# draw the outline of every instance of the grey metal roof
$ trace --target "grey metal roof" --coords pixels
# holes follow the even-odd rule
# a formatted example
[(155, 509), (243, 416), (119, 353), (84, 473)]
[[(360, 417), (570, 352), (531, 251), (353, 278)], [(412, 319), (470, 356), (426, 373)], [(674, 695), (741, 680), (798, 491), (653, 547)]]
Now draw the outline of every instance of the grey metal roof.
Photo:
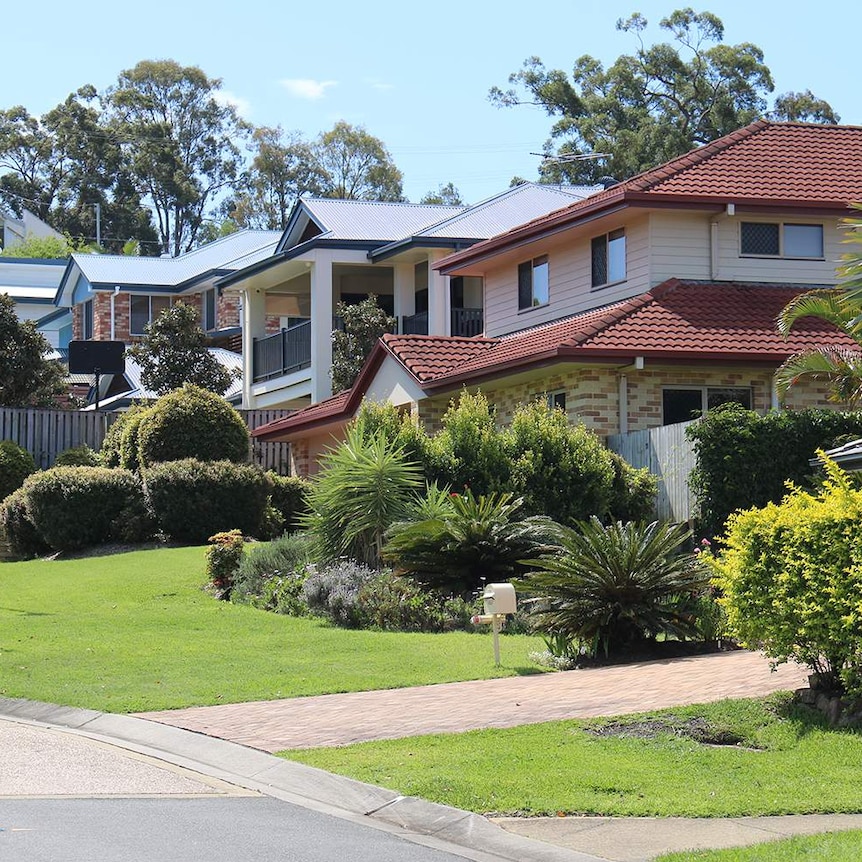
[(523, 183), (468, 208), (463, 212), (419, 232), (416, 236), (474, 239), (487, 239), (531, 220), (567, 206), (603, 189), (603, 186), (557, 186), (534, 183)]
[(303, 198), (301, 203), (315, 221), (323, 227), (324, 233), (320, 236), (328, 240), (358, 240), (386, 242), (413, 235), (433, 225), (465, 211), (467, 207), (457, 206), (335, 199)]
[[(826, 456), (843, 468), (847, 470), (853, 471), (862, 469), (862, 438), (825, 451)], [(809, 460), (813, 467), (822, 463), (821, 458), (817, 457)]]
[(72, 258), (90, 284), (120, 284), (175, 286), (204, 275), (215, 270), (236, 270), (255, 262), (273, 252), (281, 235), (280, 231), (241, 230), (201, 247), (173, 258), (156, 258), (116, 255), (73, 254)]

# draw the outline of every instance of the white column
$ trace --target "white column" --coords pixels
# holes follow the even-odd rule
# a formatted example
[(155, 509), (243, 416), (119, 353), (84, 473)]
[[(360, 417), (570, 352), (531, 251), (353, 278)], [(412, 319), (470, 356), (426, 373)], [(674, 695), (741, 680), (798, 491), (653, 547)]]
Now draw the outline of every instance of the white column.
[(311, 281), (311, 403), (316, 403), (332, 395), (332, 389), (330, 373), (332, 364), (332, 336), (334, 305), (333, 296), (332, 262), (330, 256), (320, 254), (312, 266), (310, 275)]
[(433, 264), (447, 255), (447, 249), (438, 249), (431, 252), (429, 258), (428, 290), (429, 312), (429, 334), (438, 335), (449, 335), (451, 323), (449, 278), (433, 268)]
[(242, 311), (243, 378), (243, 409), (255, 409), (254, 397), (252, 394), (254, 351), (253, 347), (255, 338), (261, 338), (265, 336), (266, 326), (265, 301), (265, 293), (256, 289), (245, 289), (241, 291)]
[(396, 263), (393, 269), (394, 314), (398, 322), (400, 332), (402, 317), (415, 315), (415, 303), (414, 266), (408, 263)]

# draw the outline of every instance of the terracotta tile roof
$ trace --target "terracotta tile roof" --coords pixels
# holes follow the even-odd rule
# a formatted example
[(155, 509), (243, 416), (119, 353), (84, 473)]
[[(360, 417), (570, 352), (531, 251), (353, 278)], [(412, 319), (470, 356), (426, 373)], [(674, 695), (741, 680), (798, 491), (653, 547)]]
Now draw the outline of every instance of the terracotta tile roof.
[(386, 334), (382, 340), (386, 347), (421, 383), (443, 376), (478, 360), (499, 343), (494, 339), (419, 335), (394, 335)]
[(459, 265), (486, 257), (517, 242), (535, 238), (550, 230), (557, 230), (610, 207), (636, 203), (747, 203), (751, 205), (783, 205), (843, 211), (852, 201), (862, 201), (862, 127), (793, 123), (775, 123), (760, 119), (748, 126), (562, 209), (531, 221), (447, 257), (434, 266), (445, 273), (457, 272)]
[(564, 361), (588, 364), (598, 362), (628, 364), (638, 355), (649, 361), (683, 363), (697, 361), (763, 363), (774, 367), (796, 352), (828, 344), (857, 346), (847, 334), (816, 318), (798, 320), (787, 340), (777, 333), (775, 318), (790, 299), (809, 288), (793, 285), (682, 281), (673, 278), (640, 296), (497, 339), (410, 335), (385, 335), (369, 358), (354, 388), (254, 431), (255, 437), (303, 430), (348, 419), (355, 412), (369, 383), (387, 354), (395, 357), (429, 393), (511, 374), (533, 367)]

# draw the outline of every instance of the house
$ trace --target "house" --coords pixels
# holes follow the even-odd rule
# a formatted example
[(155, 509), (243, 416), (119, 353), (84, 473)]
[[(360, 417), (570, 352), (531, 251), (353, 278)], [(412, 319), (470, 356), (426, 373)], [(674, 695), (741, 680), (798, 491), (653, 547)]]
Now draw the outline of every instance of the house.
[(0, 211), (0, 249), (7, 251), (13, 250), (15, 245), (23, 242), (28, 238), (53, 238), (65, 242), (64, 236), (29, 210), (23, 209), (20, 217)]
[[(842, 252), (840, 223), (852, 201), (862, 201), (862, 128), (759, 121), (667, 163), (430, 263), (433, 279), (481, 279), (483, 286), (483, 334), (464, 339), (448, 333), (386, 335), (377, 345), (352, 389), (255, 431), (261, 439), (291, 441), (296, 472), (313, 472), (318, 451), (337, 437), (364, 397), (394, 402), (434, 429), (452, 397), (463, 387), (483, 389), (504, 424), (517, 404), (541, 397), (603, 436), (677, 422), (731, 399), (759, 411), (779, 406), (772, 382), (775, 369), (792, 353), (829, 342), (851, 345), (849, 337), (812, 318), (799, 322), (786, 342), (775, 333), (774, 319), (787, 301), (802, 291), (837, 284), (835, 268)], [(824, 390), (813, 387), (790, 390), (789, 406), (827, 406)]]
[(54, 348), (67, 346), (71, 336), (71, 315), (68, 308), (55, 308), (54, 299), (66, 265), (66, 260), (27, 258), (0, 257), (0, 293), (5, 293), (13, 299), (17, 316), (22, 321), (30, 320), (36, 323), (37, 328)]
[(217, 281), (223, 296), (241, 297), (243, 307), (244, 408), (304, 408), (331, 395), (332, 334), (338, 302), (352, 304), (374, 293), (385, 310), (396, 317), (400, 332), (471, 336), (483, 333), (483, 287), (481, 278), (442, 275), (434, 266), (453, 250), (465, 248), (529, 219), (561, 209), (599, 190), (593, 187), (556, 187), (525, 183), (471, 207), (325, 199), (299, 199), (274, 254)]
[(71, 308), (74, 339), (117, 340), (133, 343), (143, 336), (145, 327), (163, 310), (179, 300), (198, 308), (202, 327), (211, 337), (225, 339), (239, 335), (240, 313), (234, 296), (222, 295), (214, 285), (219, 278), (272, 255), (282, 233), (275, 231), (242, 230), (177, 257), (148, 257), (75, 253), (71, 255), (54, 296), (55, 306)]

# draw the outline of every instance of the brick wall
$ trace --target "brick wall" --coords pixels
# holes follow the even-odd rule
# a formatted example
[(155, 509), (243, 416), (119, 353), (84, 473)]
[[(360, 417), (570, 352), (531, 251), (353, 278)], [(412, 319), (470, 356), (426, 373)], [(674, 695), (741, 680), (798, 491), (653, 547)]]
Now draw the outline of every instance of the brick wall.
[(238, 294), (230, 294), (222, 293), (217, 299), (217, 320), (216, 322), (217, 328), (227, 328), (241, 325), (239, 306), (239, 298)]

